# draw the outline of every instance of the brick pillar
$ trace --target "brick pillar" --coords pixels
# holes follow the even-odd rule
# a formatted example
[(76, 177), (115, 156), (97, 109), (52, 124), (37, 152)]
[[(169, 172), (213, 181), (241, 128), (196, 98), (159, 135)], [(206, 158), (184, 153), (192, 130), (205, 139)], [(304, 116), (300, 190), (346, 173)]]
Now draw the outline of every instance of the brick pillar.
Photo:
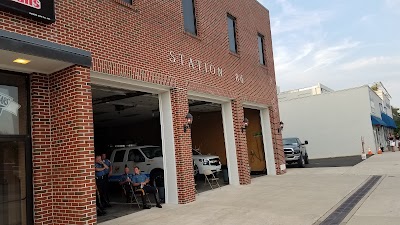
[(34, 224), (38, 225), (53, 224), (52, 211), (53, 206), (52, 201), (52, 169), (51, 165), (52, 161), (51, 124), (50, 98), (49, 87), (49, 80), (48, 75), (38, 74), (32, 74), (30, 78), (31, 82), (31, 113), (32, 127), (31, 131), (32, 141), (33, 179), (34, 214)]
[(235, 139), (236, 145), (237, 156), (239, 175), (239, 180), (241, 185), (251, 184), (251, 180), (249, 166), (248, 152), (247, 147), (246, 133), (242, 132), (243, 123), (244, 117), (244, 111), (242, 103), (238, 100), (232, 100), (232, 108), (234, 125), (235, 133), (236, 141)]
[(195, 201), (195, 195), (193, 170), (192, 151), (191, 132), (190, 128), (185, 134), (184, 129), (184, 125), (187, 123), (185, 118), (189, 110), (188, 102), (187, 89), (182, 89), (176, 88), (171, 91), (171, 96), (173, 117), (174, 125), (175, 153), (176, 161), (177, 183), (178, 193), (178, 200), (179, 204), (184, 204)]
[(52, 148), (52, 160), (53, 206), (53, 224), (96, 224), (95, 191), (94, 168), (94, 153), (92, 107), (91, 88), (89, 84), (90, 80), (90, 69), (77, 66), (72, 66), (65, 69), (49, 75), (50, 87), (50, 96), (53, 139)]
[(285, 164), (286, 164), (285, 159), (283, 148), (282, 137), (282, 133), (277, 131), (280, 126), (280, 119), (279, 114), (278, 103), (274, 102), (272, 107), (269, 108), (270, 119), (271, 125), (271, 135), (272, 133), (275, 161), (275, 166), (277, 174), (277, 175), (284, 174), (286, 171), (280, 169), (280, 165)]

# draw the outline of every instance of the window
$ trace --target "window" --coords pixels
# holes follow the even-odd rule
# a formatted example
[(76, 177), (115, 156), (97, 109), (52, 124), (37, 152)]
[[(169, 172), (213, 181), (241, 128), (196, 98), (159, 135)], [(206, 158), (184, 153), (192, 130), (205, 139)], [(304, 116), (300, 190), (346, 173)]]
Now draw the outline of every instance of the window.
[(298, 142), (296, 138), (287, 138), (283, 139), (283, 145), (296, 145)]
[(134, 0), (121, 0), (124, 2), (132, 5), (133, 1)]
[(121, 151), (116, 151), (115, 153), (114, 160), (112, 161), (117, 162), (123, 162), (125, 153), (125, 150), (119, 150)]
[(383, 112), (383, 107), (381, 103), (379, 103), (380, 111), (381, 112)]
[(142, 152), (146, 155), (147, 158), (152, 159), (156, 157), (162, 157), (163, 155), (162, 156), (162, 151), (161, 147), (144, 147), (146, 148), (141, 148)]
[(27, 97), (26, 78), (23, 76), (19, 76), (11, 75), (0, 73), (0, 135), (26, 135), (28, 126), (27, 125), (27, 102), (28, 98)]
[(141, 162), (145, 162), (145, 158), (144, 157), (140, 152), (138, 149), (131, 149), (129, 152), (128, 157), (128, 161)]
[(194, 2), (194, 0), (182, 0), (183, 11), (184, 21), (184, 25), (185, 31), (195, 35), (197, 35), (196, 22)]
[(261, 65), (265, 65), (264, 48), (264, 36), (260, 34), (258, 34), (258, 45), (259, 57), (259, 61)]
[(231, 52), (237, 53), (236, 33), (236, 18), (228, 14), (227, 19), (228, 17), (228, 30), (229, 44), (229, 48)]

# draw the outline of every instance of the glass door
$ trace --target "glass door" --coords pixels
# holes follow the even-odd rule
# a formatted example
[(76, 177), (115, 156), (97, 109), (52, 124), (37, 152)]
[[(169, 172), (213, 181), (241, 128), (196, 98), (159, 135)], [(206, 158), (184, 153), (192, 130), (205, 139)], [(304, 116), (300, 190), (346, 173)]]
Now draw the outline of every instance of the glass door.
[(25, 146), (25, 140), (5, 140), (0, 138), (0, 224), (9, 225), (21, 225), (26, 224), (27, 219), (26, 218), (27, 194), (25, 156), (26, 151)]
[(30, 135), (29, 96), (28, 79), (27, 75), (4, 71), (0, 71), (0, 225), (31, 225), (33, 220), (32, 203), (32, 159), (30, 143)]

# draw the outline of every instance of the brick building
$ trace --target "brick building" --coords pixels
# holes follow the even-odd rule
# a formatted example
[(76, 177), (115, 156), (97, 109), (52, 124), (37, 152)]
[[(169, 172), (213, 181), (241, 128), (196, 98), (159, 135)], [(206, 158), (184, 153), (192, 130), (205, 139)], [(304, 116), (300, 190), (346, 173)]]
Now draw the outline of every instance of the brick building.
[(95, 85), (147, 92), (159, 95), (159, 104), (167, 204), (183, 204), (195, 201), (195, 193), (192, 166), (192, 145), (191, 132), (184, 132), (190, 99), (220, 103), (230, 182), (233, 186), (250, 184), (248, 139), (243, 131), (245, 108), (259, 110), (259, 126), (263, 131), (262, 143), (265, 150), (265, 167), (269, 174), (283, 174), (285, 169), (280, 131), (269, 17), (268, 11), (255, 0), (245, 1), (135, 0), (113, 0), (85, 1), (81, 0), (55, 1), (34, 0), (26, 1), (11, 0), (0, 3), (0, 147), (0, 191), (2, 224), (96, 224), (94, 165), (94, 135), (92, 95), (91, 86)]

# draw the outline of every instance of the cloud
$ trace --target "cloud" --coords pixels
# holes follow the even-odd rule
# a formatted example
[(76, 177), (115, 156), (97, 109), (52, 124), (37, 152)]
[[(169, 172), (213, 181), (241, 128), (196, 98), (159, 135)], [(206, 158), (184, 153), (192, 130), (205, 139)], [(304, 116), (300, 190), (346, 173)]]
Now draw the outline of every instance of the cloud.
[(352, 42), (348, 40), (346, 40), (341, 43), (337, 45), (324, 48), (321, 49), (314, 54), (314, 61), (313, 65), (303, 71), (307, 72), (316, 68), (325, 66), (330, 65), (336, 62), (345, 57), (347, 52), (352, 49), (358, 46), (359, 46), (360, 42)]
[(373, 57), (365, 58), (358, 59), (349, 63), (346, 63), (340, 66), (340, 69), (347, 70), (354, 70), (361, 69), (369, 67), (381, 66), (390, 65), (398, 65), (400, 68), (400, 57), (390, 57), (381, 56), (377, 57)]
[(400, 8), (400, 1), (398, 0), (385, 0), (385, 2), (386, 6), (387, 6), (391, 8)]
[(400, 1), (398, 0), (385, 0), (385, 2), (386, 6), (396, 12), (400, 13)]
[[(323, 10), (319, 10), (309, 11), (297, 8), (290, 3), (286, 0), (276, 0), (275, 2), (279, 5), (282, 10), (281, 14), (271, 19), (272, 23), (271, 29), (274, 35), (283, 33), (292, 32), (298, 30), (303, 30), (307, 28), (311, 28), (313, 27), (320, 26), (323, 21), (327, 20), (331, 16), (331, 12)], [(264, 1), (259, 1), (265, 4)]]
[[(360, 86), (378, 81), (382, 81), (392, 96), (400, 96), (400, 81), (399, 77), (400, 65), (400, 49), (399, 40), (395, 38), (399, 32), (392, 27), (396, 25), (400, 11), (400, 0), (366, 1), (362, 11), (347, 10), (359, 6), (360, 2), (332, 1), (321, 4), (319, 0), (309, 1), (281, 0), (258, 0), (264, 5), (270, 7), (274, 57), (277, 82), (282, 91), (315, 85), (317, 83), (322, 83), (336, 90)], [(394, 97), (391, 102), (396, 106), (400, 106), (400, 98)]]
[(304, 44), (294, 51), (290, 51), (286, 46), (282, 45), (278, 46), (275, 50), (276, 50), (275, 65), (276, 63), (275, 69), (278, 71), (282, 72), (289, 69), (293, 66), (298, 62), (308, 57), (310, 54), (315, 48), (315, 43), (306, 43)]
[(360, 18), (359, 22), (363, 23), (371, 21), (371, 19), (376, 15), (372, 14), (369, 14), (371, 15), (365, 15)]

